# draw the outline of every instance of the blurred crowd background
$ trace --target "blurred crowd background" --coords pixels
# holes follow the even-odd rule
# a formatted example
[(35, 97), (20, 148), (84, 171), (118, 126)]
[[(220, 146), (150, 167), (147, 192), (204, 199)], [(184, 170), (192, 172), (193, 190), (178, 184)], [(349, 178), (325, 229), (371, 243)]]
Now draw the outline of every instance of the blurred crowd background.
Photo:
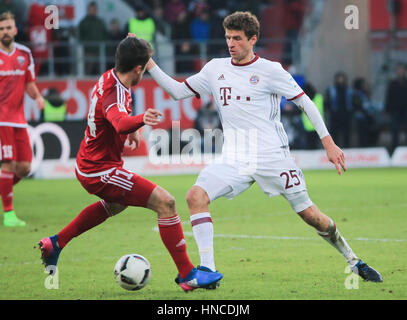
[[(280, 62), (292, 74), (299, 84), (315, 103), (326, 121), (329, 130), (339, 146), (344, 148), (384, 146), (391, 152), (399, 145), (407, 145), (407, 80), (406, 76), (407, 50), (407, 0), (361, 0), (357, 1), (337, 0), (167, 0), (100, 0), (96, 1), (52, 0), (0, 0), (0, 12), (10, 11), (15, 14), (19, 32), (16, 41), (28, 45), (33, 53), (38, 78), (47, 80), (71, 77), (82, 79), (95, 78), (114, 65), (115, 46), (131, 31), (151, 43), (155, 51), (155, 59), (164, 70), (170, 74), (181, 78), (197, 72), (213, 57), (228, 57), (222, 25), (223, 18), (230, 13), (239, 10), (247, 10), (257, 15), (261, 24), (260, 38), (255, 50), (261, 57)], [(281, 103), (282, 119), (290, 140), (291, 149), (312, 149), (321, 148), (320, 142), (312, 126), (299, 109), (283, 98)], [(195, 120), (195, 128), (221, 128), (215, 107), (210, 103), (202, 106)], [(44, 23), (46, 18), (45, 7), (51, 4), (58, 6), (58, 29), (46, 29)], [(344, 9), (348, 5), (357, 6), (358, 21), (353, 21), (355, 28), (350, 30), (343, 24), (347, 16)]]

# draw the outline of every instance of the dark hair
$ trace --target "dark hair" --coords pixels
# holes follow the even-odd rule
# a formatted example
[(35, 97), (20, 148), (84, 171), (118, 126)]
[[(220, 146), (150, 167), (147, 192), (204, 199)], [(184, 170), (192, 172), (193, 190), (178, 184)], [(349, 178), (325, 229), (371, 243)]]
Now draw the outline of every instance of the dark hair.
[(245, 12), (237, 11), (225, 17), (223, 21), (223, 25), (224, 29), (233, 30), (243, 31), (249, 40), (255, 35), (259, 38), (260, 29), (260, 25), (258, 20), (256, 16), (250, 12), (246, 11)]
[(359, 77), (355, 79), (353, 83), (353, 87), (356, 91), (357, 90), (363, 91), (364, 88), (363, 88), (365, 81), (363, 78)]
[(0, 21), (10, 20), (9, 19), (15, 20), (15, 17), (13, 13), (9, 11), (7, 11), (0, 14)]
[(314, 86), (311, 83), (307, 82), (306, 82), (303, 89), (305, 93), (311, 100), (314, 99), (314, 98), (316, 94), (316, 90)]
[(150, 58), (153, 54), (153, 50), (150, 44), (146, 40), (133, 37), (127, 37), (121, 41), (117, 47), (115, 57), (115, 70), (121, 73), (126, 73), (132, 70), (135, 66), (141, 65), (144, 69), (144, 67)]

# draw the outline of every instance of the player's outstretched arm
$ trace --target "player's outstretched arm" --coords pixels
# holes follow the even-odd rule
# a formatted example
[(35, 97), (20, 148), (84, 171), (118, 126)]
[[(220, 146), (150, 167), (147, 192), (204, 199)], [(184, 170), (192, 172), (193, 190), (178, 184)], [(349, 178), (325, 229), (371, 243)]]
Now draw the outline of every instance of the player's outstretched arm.
[(35, 83), (36, 82), (28, 82), (26, 85), (26, 91), (29, 96), (33, 99), (35, 100), (39, 110), (43, 110), (45, 107), (45, 102)]
[(326, 127), (321, 115), (319, 111), (312, 100), (305, 94), (303, 94), (298, 98), (293, 101), (299, 108), (303, 110), (310, 120), (316, 131), (317, 132), (326, 151), (329, 161), (333, 163), (335, 166), (339, 175), (343, 174), (342, 173), (341, 168), (346, 171), (344, 155), (343, 151), (335, 144)]
[(178, 100), (183, 99), (194, 96), (196, 94), (190, 90), (185, 84), (174, 79), (168, 75), (164, 71), (163, 72), (151, 57), (148, 62), (146, 67), (150, 74), (160, 87), (166, 91), (173, 99)]
[(118, 108), (111, 108), (107, 114), (107, 119), (112, 125), (115, 129), (117, 133), (122, 134), (129, 134), (136, 131), (140, 128), (146, 124), (152, 126), (157, 125), (161, 120), (162, 113), (159, 111), (151, 108), (147, 109), (145, 113), (138, 115), (134, 116), (130, 116), (124, 112), (120, 112)]
[(326, 151), (327, 156), (329, 161), (334, 164), (339, 175), (342, 175), (341, 167), (345, 172), (346, 170), (344, 152), (335, 144), (331, 136), (329, 135), (321, 139), (321, 141)]

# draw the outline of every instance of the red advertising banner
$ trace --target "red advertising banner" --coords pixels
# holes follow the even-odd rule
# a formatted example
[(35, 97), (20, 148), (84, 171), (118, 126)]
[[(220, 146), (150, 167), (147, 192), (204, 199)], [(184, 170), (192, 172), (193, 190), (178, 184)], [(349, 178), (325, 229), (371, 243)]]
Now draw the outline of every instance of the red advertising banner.
[[(143, 79), (140, 84), (132, 88), (133, 97), (135, 101), (135, 110), (136, 114), (142, 113), (148, 108), (154, 108), (160, 110), (164, 116), (161, 123), (153, 128), (170, 130), (174, 121), (178, 122), (181, 129), (192, 128), (198, 109), (209, 101), (210, 97), (203, 97), (200, 99), (193, 97), (187, 99), (176, 101), (169, 96), (164, 90), (159, 87), (152, 78)], [(67, 121), (86, 121), (90, 102), (91, 92), (97, 80), (79, 80), (72, 78), (61, 80), (57, 80), (37, 81), (38, 88), (44, 96), (50, 87), (57, 89), (61, 96), (67, 102)], [(35, 102), (26, 95), (25, 102), (25, 113), (27, 121), (38, 121), (40, 118), (40, 113), (37, 108)], [(134, 151), (129, 148), (125, 148), (125, 156), (142, 155), (147, 155), (148, 153), (146, 142), (142, 141), (140, 147)], [(181, 81), (184, 79), (177, 79)]]

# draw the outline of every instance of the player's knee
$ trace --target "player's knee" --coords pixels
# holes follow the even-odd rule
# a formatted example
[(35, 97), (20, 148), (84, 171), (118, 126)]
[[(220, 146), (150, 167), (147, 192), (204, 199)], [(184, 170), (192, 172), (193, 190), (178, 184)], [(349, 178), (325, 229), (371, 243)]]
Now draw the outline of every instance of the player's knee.
[(165, 196), (163, 200), (163, 204), (166, 209), (171, 212), (175, 211), (175, 198), (171, 195), (169, 194)]
[(305, 222), (310, 223), (312, 221), (315, 214), (314, 206), (311, 206), (305, 209), (300, 212), (298, 212), (299, 215)]
[(160, 197), (157, 206), (157, 212), (159, 217), (166, 217), (174, 215), (176, 212), (176, 204), (175, 199), (172, 195), (167, 192), (164, 192)]
[(204, 190), (200, 188), (196, 187), (192, 187), (188, 192), (186, 198), (189, 208), (199, 207), (201, 206), (205, 206), (209, 204), (209, 199)]
[(27, 177), (31, 170), (31, 164), (29, 163), (24, 163), (22, 164), (17, 164), (15, 168), (15, 172), (17, 176), (22, 177)]

